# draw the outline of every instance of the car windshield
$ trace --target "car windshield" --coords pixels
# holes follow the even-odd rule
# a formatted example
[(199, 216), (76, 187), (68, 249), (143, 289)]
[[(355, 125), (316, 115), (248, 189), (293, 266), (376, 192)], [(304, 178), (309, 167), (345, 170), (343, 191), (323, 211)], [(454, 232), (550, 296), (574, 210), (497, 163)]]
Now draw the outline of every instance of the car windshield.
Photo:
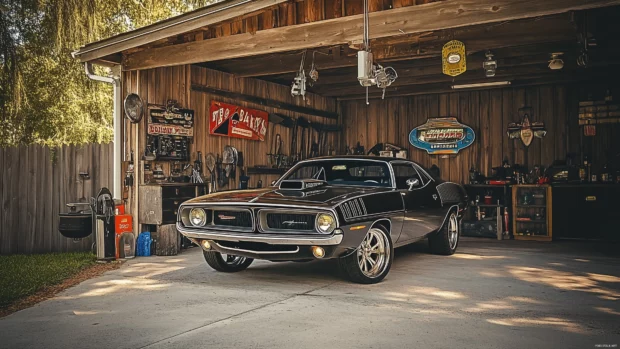
[(357, 160), (337, 159), (339, 160), (320, 160), (303, 163), (296, 166), (291, 173), (281, 179), (284, 180), (307, 179), (314, 179), (323, 180), (332, 185), (380, 186), (381, 187), (391, 187), (392, 183), (389, 168), (387, 163), (379, 161)]

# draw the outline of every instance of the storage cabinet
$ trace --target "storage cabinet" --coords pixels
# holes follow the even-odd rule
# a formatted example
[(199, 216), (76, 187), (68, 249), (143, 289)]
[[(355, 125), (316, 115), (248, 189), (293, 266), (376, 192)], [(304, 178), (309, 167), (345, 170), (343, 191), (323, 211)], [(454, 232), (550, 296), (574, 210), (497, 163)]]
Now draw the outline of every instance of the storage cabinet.
[(175, 224), (177, 219), (178, 207), (184, 202), (197, 196), (197, 186), (193, 185), (146, 185), (140, 187), (139, 224), (145, 224), (156, 225)]
[(512, 196), (513, 200), (512, 204), (513, 216), (513, 232), (515, 240), (552, 241), (552, 191), (550, 185), (514, 185), (512, 188)]
[(502, 185), (470, 184), (464, 186), (469, 199), (469, 208), (466, 212), (462, 227), (462, 235), (467, 236), (494, 237), (499, 239), (508, 238), (509, 227), (504, 224), (506, 209), (510, 204), (511, 191), (509, 186)]

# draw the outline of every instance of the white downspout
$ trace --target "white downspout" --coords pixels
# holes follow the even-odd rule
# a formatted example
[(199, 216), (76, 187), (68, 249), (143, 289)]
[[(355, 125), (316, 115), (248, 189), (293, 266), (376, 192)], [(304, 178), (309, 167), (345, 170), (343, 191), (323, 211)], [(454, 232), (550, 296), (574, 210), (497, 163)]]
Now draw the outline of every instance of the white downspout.
[(113, 85), (113, 94), (114, 98), (113, 103), (113, 126), (114, 132), (113, 137), (113, 188), (112, 192), (115, 199), (122, 199), (121, 184), (121, 180), (122, 176), (121, 172), (122, 152), (121, 127), (123, 119), (122, 116), (122, 94), (120, 74), (120, 65), (114, 66), (112, 69), (112, 76), (110, 77), (101, 76), (94, 74), (93, 65), (89, 62), (85, 62), (85, 71), (88, 78), (92, 80), (107, 83)]

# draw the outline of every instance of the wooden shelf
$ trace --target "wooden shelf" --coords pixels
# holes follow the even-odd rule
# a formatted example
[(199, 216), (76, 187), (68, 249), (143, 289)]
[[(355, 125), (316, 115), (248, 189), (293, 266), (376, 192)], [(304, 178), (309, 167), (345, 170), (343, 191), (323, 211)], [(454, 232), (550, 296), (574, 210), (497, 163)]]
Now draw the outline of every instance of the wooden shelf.
[(517, 223), (533, 223), (542, 224), (546, 224), (546, 219), (542, 219), (528, 220), (521, 220), (518, 218), (516, 219)]
[(605, 118), (601, 118), (583, 119), (579, 119), (579, 125), (581, 126), (585, 125), (602, 124), (616, 123), (620, 123), (620, 117), (607, 117)]
[(522, 235), (514, 234), (514, 239), (517, 240), (536, 241), (552, 241), (552, 237), (551, 236), (533, 235)]
[[(513, 235), (515, 240), (546, 241), (552, 241), (552, 205), (552, 188), (548, 185), (515, 185), (512, 187), (513, 211), (515, 215), (513, 219)], [(519, 195), (523, 195), (522, 191), (531, 192), (535, 194), (540, 194), (544, 193), (544, 200), (546, 205), (533, 204), (531, 205), (518, 205)], [(541, 219), (526, 219), (517, 217), (518, 211), (520, 209), (545, 209), (545, 217)], [(540, 232), (546, 232), (546, 235), (519, 235), (519, 232), (525, 230), (524, 227), (535, 224), (544, 225), (545, 230)], [(540, 200), (543, 198), (537, 198)]]

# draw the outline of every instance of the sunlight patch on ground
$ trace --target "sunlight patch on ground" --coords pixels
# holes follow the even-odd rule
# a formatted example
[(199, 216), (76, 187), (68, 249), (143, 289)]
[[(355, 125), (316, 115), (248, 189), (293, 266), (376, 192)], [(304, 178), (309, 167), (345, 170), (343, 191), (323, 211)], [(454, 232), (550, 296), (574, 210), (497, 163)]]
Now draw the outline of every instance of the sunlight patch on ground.
[(510, 257), (498, 255), (491, 255), (487, 256), (483, 255), (467, 254), (462, 253), (458, 253), (453, 255), (450, 257), (469, 260), (483, 260), (504, 259), (513, 259), (513, 257)]
[(118, 279), (96, 283), (92, 286), (95, 288), (77, 295), (69, 296), (60, 296), (56, 299), (68, 300), (69, 299), (75, 299), (83, 297), (93, 297), (102, 296), (115, 293), (121, 295), (129, 291), (133, 290), (148, 291), (159, 290), (170, 287), (173, 284), (163, 284), (157, 280), (142, 279), (137, 278), (133, 279)]
[(511, 297), (507, 297), (507, 300), (518, 302), (526, 303), (531, 304), (542, 304), (546, 303), (529, 297), (517, 296), (509, 296)]
[(157, 263), (137, 263), (132, 265), (128, 268), (120, 271), (124, 274), (136, 274), (131, 276), (142, 278), (150, 278), (155, 276), (172, 272), (180, 270), (186, 268), (179, 266), (174, 266)]
[(472, 307), (464, 309), (465, 311), (470, 312), (477, 312), (475, 313), (484, 312), (498, 310), (515, 309), (516, 307), (512, 305), (505, 301), (497, 300), (498, 301), (493, 301), (477, 303), (476, 307)]
[(463, 299), (467, 298), (465, 295), (459, 292), (443, 290), (437, 288), (429, 287), (410, 287), (409, 290), (411, 295), (420, 295), (433, 296), (444, 299)]
[(620, 316), (620, 312), (612, 309), (611, 308), (603, 307), (596, 307), (594, 308), (602, 312), (612, 315)]
[[(597, 294), (604, 299), (615, 300), (620, 299), (620, 294), (613, 290), (600, 286), (598, 281), (605, 280), (618, 280), (613, 276), (597, 274), (588, 274), (585, 276), (563, 271), (559, 271), (551, 269), (516, 266), (508, 266), (507, 269), (517, 279), (528, 282), (543, 284), (564, 290), (587, 292)], [(615, 281), (605, 281), (608, 282), (617, 282)]]
[(543, 318), (514, 318), (492, 319), (487, 319), (487, 322), (498, 325), (514, 327), (548, 327), (567, 332), (582, 334), (586, 331), (579, 325), (569, 320), (552, 317), (545, 317)]

